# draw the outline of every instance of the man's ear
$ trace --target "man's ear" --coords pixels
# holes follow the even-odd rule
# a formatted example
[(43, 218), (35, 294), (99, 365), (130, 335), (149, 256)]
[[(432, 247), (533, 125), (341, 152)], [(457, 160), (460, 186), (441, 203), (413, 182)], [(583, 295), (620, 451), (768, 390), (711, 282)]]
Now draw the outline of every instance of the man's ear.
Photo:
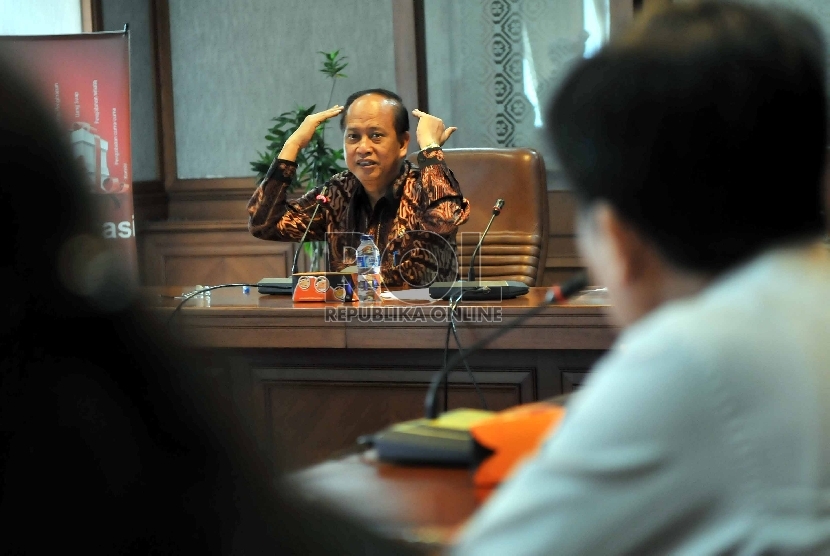
[(410, 133), (407, 131), (400, 135), (400, 142), (401, 146), (400, 153), (401, 158), (405, 158), (408, 153), (408, 147), (410, 140)]
[(607, 203), (601, 203), (596, 209), (595, 215), (596, 223), (606, 241), (607, 255), (613, 258), (616, 282), (621, 285), (631, 285), (638, 281), (646, 270), (646, 265), (648, 261), (648, 247), (637, 230), (615, 209)]

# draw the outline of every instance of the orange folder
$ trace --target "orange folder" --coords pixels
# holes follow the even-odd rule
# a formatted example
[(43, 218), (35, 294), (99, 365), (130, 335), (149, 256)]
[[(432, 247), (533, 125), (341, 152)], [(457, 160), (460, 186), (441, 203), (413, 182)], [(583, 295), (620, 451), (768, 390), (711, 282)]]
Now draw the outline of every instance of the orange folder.
[(470, 433), (478, 447), (486, 454), (474, 472), (474, 483), (476, 487), (493, 487), (504, 481), (522, 460), (535, 454), (549, 433), (559, 424), (565, 413), (565, 407), (543, 401), (520, 405), (497, 413), (493, 416), (475, 423), (470, 428)]

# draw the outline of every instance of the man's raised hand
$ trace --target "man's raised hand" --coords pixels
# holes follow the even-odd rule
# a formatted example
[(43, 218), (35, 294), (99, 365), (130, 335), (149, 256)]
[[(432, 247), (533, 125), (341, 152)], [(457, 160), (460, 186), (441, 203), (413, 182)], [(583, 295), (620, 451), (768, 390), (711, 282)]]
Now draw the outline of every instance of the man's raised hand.
[(414, 109), (411, 113), (419, 119), (416, 131), (416, 138), (420, 149), (422, 149), (433, 143), (441, 145), (457, 130), (457, 127), (445, 127), (444, 123), (441, 119), (431, 115), (418, 109)]
[(278, 156), (280, 159), (293, 161), (296, 160), (297, 154), (310, 143), (318, 126), (327, 120), (340, 114), (344, 107), (340, 105), (335, 105), (330, 108), (307, 116), (300, 125), (285, 142)]

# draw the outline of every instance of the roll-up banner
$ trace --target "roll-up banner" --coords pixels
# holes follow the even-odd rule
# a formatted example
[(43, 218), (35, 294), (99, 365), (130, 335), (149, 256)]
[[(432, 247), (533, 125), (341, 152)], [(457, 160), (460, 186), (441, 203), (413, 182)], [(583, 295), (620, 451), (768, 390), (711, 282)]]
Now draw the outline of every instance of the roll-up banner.
[(65, 35), (0, 36), (0, 45), (13, 61), (21, 64), (42, 90), (46, 102), (52, 106), (60, 124), (68, 134), (73, 154), (84, 170), (91, 190), (98, 204), (102, 235), (117, 253), (126, 275), (134, 280), (134, 286), (139, 283), (132, 183), (130, 108), (129, 30)]

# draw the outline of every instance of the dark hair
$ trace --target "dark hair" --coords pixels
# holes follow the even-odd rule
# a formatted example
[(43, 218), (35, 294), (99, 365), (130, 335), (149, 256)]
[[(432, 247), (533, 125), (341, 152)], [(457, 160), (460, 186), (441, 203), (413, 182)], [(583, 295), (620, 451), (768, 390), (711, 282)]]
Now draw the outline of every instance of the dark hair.
[(608, 202), (629, 222), (653, 242), (665, 258), (679, 267), (710, 272), (722, 271), (770, 246), (822, 234), (824, 228), (822, 190), (827, 131), (824, 54), (822, 34), (809, 20), (790, 10), (766, 10), (723, 1), (670, 6), (635, 24), (621, 39), (608, 44), (594, 57), (581, 61), (565, 80), (547, 109), (548, 135), (581, 207), (602, 199)]
[(345, 130), (345, 118), (352, 103), (358, 98), (366, 95), (375, 94), (396, 102), (394, 120), (394, 125), (398, 138), (410, 130), (409, 119), (409, 114), (400, 96), (392, 91), (380, 88), (374, 88), (355, 92), (348, 97), (341, 112), (340, 125), (341, 130)]

